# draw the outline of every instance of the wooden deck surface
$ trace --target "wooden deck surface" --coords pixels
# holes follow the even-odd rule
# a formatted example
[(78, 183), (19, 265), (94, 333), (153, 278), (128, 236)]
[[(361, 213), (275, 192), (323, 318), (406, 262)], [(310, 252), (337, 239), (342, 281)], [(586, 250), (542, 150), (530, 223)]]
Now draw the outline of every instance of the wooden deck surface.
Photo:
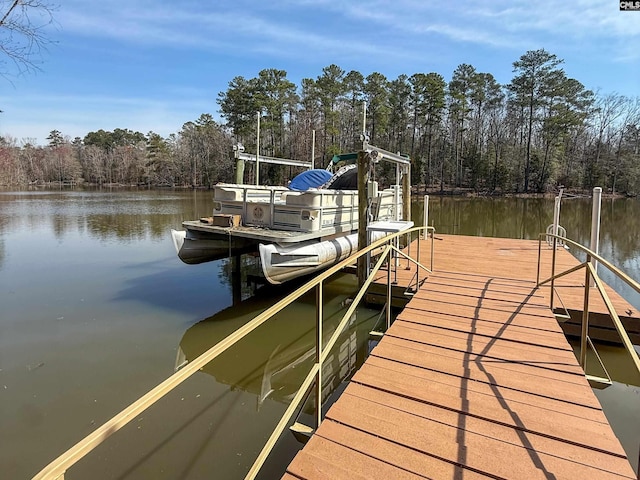
[(395, 478), (468, 479), (493, 478), (516, 479), (636, 479), (634, 473), (574, 355), (549, 307), (544, 291), (535, 288), (535, 259), (532, 279), (516, 250), (529, 248), (520, 244), (499, 243), (505, 261), (487, 258), (479, 252), (462, 251), (451, 241), (447, 246), (454, 257), (445, 267), (443, 243), (437, 252), (435, 270), (404, 309), (328, 413), (319, 429), (293, 460), (283, 479), (386, 479)]
[[(536, 282), (537, 273), (538, 240), (528, 240), (436, 234), (434, 242), (434, 271), (449, 271)], [(572, 316), (572, 320), (562, 326), (567, 334), (579, 335), (581, 317), (584, 301), (585, 268), (556, 280), (555, 287), (556, 293), (554, 306), (558, 312), (564, 306)], [(592, 337), (615, 342), (619, 342), (619, 337), (610, 320), (606, 306), (595, 288), (591, 288), (589, 301), (590, 319)], [(635, 342), (640, 342), (640, 312), (610, 287), (604, 286), (618, 314)], [(403, 260), (397, 270), (398, 288), (394, 289), (394, 306), (405, 305), (406, 299), (402, 293), (412, 280), (415, 284), (416, 269), (414, 265), (407, 270), (407, 262)], [(579, 261), (568, 251), (563, 248), (557, 248), (556, 274), (578, 265)], [(540, 280), (551, 277), (552, 249), (543, 242), (541, 259)], [(379, 284), (371, 289), (368, 298), (373, 303), (384, 303), (386, 272), (379, 272)], [(421, 240), (420, 260), (423, 265), (430, 266), (430, 240)], [(541, 293), (546, 299), (549, 306), (550, 288), (547, 284), (541, 288)], [(410, 252), (415, 256), (417, 249), (415, 240), (411, 245)], [(419, 278), (423, 281), (426, 276), (421, 269)]]

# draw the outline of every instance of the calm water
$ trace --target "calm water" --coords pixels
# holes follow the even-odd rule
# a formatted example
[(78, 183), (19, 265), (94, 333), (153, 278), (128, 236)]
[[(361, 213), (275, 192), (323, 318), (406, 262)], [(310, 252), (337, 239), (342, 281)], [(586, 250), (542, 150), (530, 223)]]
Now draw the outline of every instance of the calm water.
[[(170, 375), (178, 363), (190, 360), (291, 290), (291, 286), (261, 290), (253, 298), (245, 282), (234, 306), (229, 263), (224, 261), (188, 266), (177, 260), (168, 231), (180, 227), (181, 221), (210, 214), (211, 192), (131, 191), (30, 191), (0, 193), (0, 432), (0, 470), (4, 479), (28, 479), (62, 452)], [(275, 425), (313, 358), (314, 297), (303, 298), (215, 361), (113, 437), (67, 473), (67, 478), (125, 479), (242, 478)], [(523, 238), (533, 238), (552, 221), (553, 200), (459, 199), (432, 197), (429, 215), (438, 232)], [(640, 280), (640, 203), (636, 200), (603, 201), (602, 253)], [(629, 374), (626, 362), (614, 348), (610, 356), (620, 360), (618, 383), (597, 393), (632, 459), (637, 463), (640, 422), (640, 379)], [(370, 346), (366, 335), (378, 318), (377, 311), (362, 308), (358, 311), (340, 342), (340, 352), (332, 361), (327, 387), (334, 387), (361, 362)], [(577, 199), (564, 202), (561, 221), (571, 238), (585, 242), (589, 235), (590, 202)], [(356, 287), (351, 276), (338, 277), (329, 287), (327, 297), (327, 331), (339, 320), (345, 310), (344, 301)], [(291, 436), (286, 433), (262, 473), (265, 478), (278, 475), (298, 448)], [(638, 296), (627, 298), (640, 309)], [(419, 203), (414, 218), (422, 218)]]

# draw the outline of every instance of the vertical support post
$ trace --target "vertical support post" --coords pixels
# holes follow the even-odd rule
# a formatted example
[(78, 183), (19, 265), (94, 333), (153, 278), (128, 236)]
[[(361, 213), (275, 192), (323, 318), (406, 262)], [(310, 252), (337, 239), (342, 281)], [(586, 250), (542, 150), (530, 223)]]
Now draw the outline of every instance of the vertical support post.
[(554, 290), (555, 281), (554, 277), (555, 275), (556, 257), (557, 239), (554, 235), (552, 246), (553, 247), (552, 252), (551, 280), (550, 289), (550, 309), (553, 313), (554, 307), (554, 295), (555, 289)]
[(411, 221), (411, 172), (410, 165), (403, 166), (403, 221)]
[(257, 130), (256, 147), (256, 151), (255, 184), (259, 186), (259, 166), (260, 144), (260, 127), (261, 111), (257, 111)]
[(539, 237), (538, 252), (537, 270), (536, 281), (536, 286), (539, 287), (540, 280), (540, 276), (541, 256), (541, 250), (542, 238), (541, 236)]
[(313, 169), (315, 168), (314, 164), (315, 158), (315, 140), (316, 132), (314, 128), (312, 131), (312, 143), (311, 162), (311, 169)]
[[(602, 187), (595, 187), (593, 190), (593, 203), (592, 207), (591, 230), (590, 249), (597, 254), (599, 253), (599, 235), (600, 229), (601, 207), (601, 201)], [(594, 268), (594, 270), (597, 274), (598, 263), (596, 259), (592, 259), (591, 262)], [(590, 276), (590, 286), (594, 287), (594, 280)]]
[[(357, 171), (358, 191), (358, 249), (367, 247), (367, 225), (368, 221), (367, 214), (368, 201), (367, 192), (367, 183), (369, 164), (369, 158), (367, 153), (363, 151), (359, 151), (357, 157), (358, 173)], [(358, 260), (357, 268), (358, 274), (358, 283), (361, 287), (366, 280), (368, 267), (366, 255), (362, 255)]]
[(323, 282), (321, 281), (316, 288), (316, 362), (319, 366), (315, 381), (316, 385), (315, 391), (316, 413), (316, 429), (319, 428), (322, 418), (322, 366), (321, 361), (323, 336), (322, 332), (323, 326)]
[[(426, 227), (428, 226), (429, 214), (428, 216), (429, 208), (429, 195), (424, 195), (424, 199), (423, 204), (424, 202), (423, 219), (423, 226)], [(426, 228), (422, 231), (424, 232), (423, 234), (425, 239), (427, 238), (428, 232)]]
[(236, 183), (239, 184), (243, 184), (244, 180), (244, 176), (245, 162), (242, 160), (238, 158), (236, 161)]
[[(586, 365), (587, 343), (588, 330), (589, 310), (589, 301), (590, 283), (591, 277), (589, 268), (585, 265), (585, 284), (584, 299), (581, 332), (580, 357), (580, 364), (586, 374)], [(587, 254), (587, 263), (591, 262), (591, 256)]]
[[(417, 238), (417, 257), (416, 255), (417, 263), (415, 264), (416, 272), (416, 285), (415, 292), (417, 293), (419, 289), (420, 282), (419, 277), (419, 267), (418, 263), (421, 263), (420, 250), (420, 235), (418, 235)], [(425, 239), (428, 234), (426, 228), (424, 231)]]
[(365, 150), (367, 143), (368, 143), (366, 131), (367, 106), (367, 104), (365, 100), (363, 103), (363, 115), (362, 130), (363, 150)]
[[(406, 246), (406, 252), (408, 256), (411, 256), (411, 252), (412, 234), (408, 233), (404, 235), (404, 239)], [(410, 270), (411, 266), (410, 265), (410, 261), (407, 257), (406, 262), (406, 270)], [(418, 238), (420, 233), (421, 232), (418, 232)]]
[(555, 199), (554, 211), (553, 228), (553, 234), (558, 236), (559, 218), (560, 216), (561, 198), (560, 196), (556, 196)]
[(434, 267), (434, 244), (435, 230), (431, 232), (431, 237), (430, 264), (430, 269), (433, 273)]
[[(401, 174), (401, 168), (400, 164), (396, 164), (396, 187), (394, 190), (394, 220), (399, 221), (401, 220), (400, 205), (399, 207), (400, 201), (400, 186), (402, 185)], [(404, 209), (404, 202), (403, 204), (403, 211)]]
[[(391, 282), (391, 266), (393, 258), (392, 254), (393, 250), (389, 249), (388, 253), (387, 270), (387, 289), (386, 312), (386, 328), (389, 329), (391, 322), (391, 302), (392, 298), (391, 291), (392, 293)], [(391, 246), (391, 241), (389, 241), (388, 245)]]

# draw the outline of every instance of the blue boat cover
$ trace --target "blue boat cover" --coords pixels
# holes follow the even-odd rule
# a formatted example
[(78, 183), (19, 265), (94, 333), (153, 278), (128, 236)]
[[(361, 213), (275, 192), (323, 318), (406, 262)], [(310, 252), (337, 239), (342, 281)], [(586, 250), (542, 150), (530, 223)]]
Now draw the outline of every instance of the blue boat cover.
[(289, 185), (289, 190), (305, 191), (311, 188), (316, 188), (323, 184), (332, 178), (332, 173), (323, 169), (313, 169), (301, 173), (294, 178)]

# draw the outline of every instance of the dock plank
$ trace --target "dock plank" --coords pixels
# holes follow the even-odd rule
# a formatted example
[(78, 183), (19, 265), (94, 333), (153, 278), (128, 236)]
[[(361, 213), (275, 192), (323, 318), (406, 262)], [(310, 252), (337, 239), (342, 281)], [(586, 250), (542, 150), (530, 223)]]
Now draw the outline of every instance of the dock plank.
[[(551, 478), (573, 480), (577, 478), (621, 478), (616, 475), (562, 458), (535, 451), (530, 446), (525, 437), (521, 440), (522, 445), (515, 445), (493, 438), (424, 418), (364, 399), (360, 399), (349, 395), (344, 395), (327, 413), (327, 418), (339, 423), (388, 439), (404, 446), (486, 474), (500, 478), (545, 479)], [(628, 468), (626, 478), (633, 478), (633, 471)]]
[(503, 329), (503, 323), (478, 319), (472, 319), (434, 312), (422, 312), (417, 315), (410, 309), (406, 309), (406, 313), (401, 313), (396, 320), (402, 320), (417, 325), (424, 325), (434, 329), (449, 330), (453, 332), (466, 333), (473, 329), (474, 334), (491, 338), (495, 337), (520, 343), (543, 346), (559, 350), (572, 350), (562, 338), (558, 339), (557, 333), (535, 328), (526, 328), (516, 325), (511, 325), (509, 329)]
[[(577, 404), (599, 409), (600, 405), (595, 399), (589, 386), (582, 383), (571, 383), (566, 380), (573, 380), (565, 375), (555, 377), (536, 375), (527, 371), (521, 372), (515, 376), (514, 371), (502, 368), (494, 363), (469, 362), (464, 359), (459, 363), (450, 362), (439, 359), (430, 359), (424, 362), (414, 357), (412, 361), (414, 366), (454, 376), (501, 387)], [(386, 345), (380, 347), (381, 352), (376, 352), (376, 356), (387, 360), (396, 361), (411, 358), (403, 350), (394, 346), (390, 348)]]
[[(496, 422), (492, 419), (470, 414), (472, 408), (466, 411), (444, 408), (375, 389), (360, 390), (354, 385), (345, 394), (382, 405), (413, 415), (457, 428), (463, 423), (465, 430), (520, 446), (524, 443), (531, 449), (554, 456), (559, 448), (565, 452), (564, 458), (579, 463), (612, 473), (623, 475), (628, 473), (628, 463), (625, 459), (624, 452), (619, 451), (619, 445), (614, 442), (608, 442), (606, 437), (597, 438), (596, 442), (602, 440), (603, 450), (598, 450), (611, 455), (593, 455), (591, 442), (592, 432), (574, 430), (574, 425), (558, 424), (552, 426), (546, 425), (538, 430), (521, 426), (522, 421), (529, 421), (528, 427), (538, 427), (531, 418), (523, 418), (511, 412), (511, 423)], [(613, 452), (606, 450), (611, 446)]]
[[(510, 400), (539, 407), (546, 410), (561, 412), (601, 423), (606, 423), (606, 418), (601, 410), (573, 402), (568, 403), (559, 398), (550, 397), (542, 392), (531, 393), (533, 392), (495, 384), (488, 380), (484, 382), (478, 381), (461, 382), (460, 376), (443, 370), (451, 370), (445, 367), (432, 369), (421, 366), (402, 363), (390, 358), (383, 358), (375, 356), (370, 358), (366, 365), (361, 368), (354, 378), (359, 378), (360, 372), (367, 372), (369, 368), (378, 367), (376, 374), (394, 377), (404, 374), (420, 384), (428, 391), (442, 392), (452, 395), (459, 395), (468, 391), (483, 395), (495, 396), (499, 399)], [(544, 382), (548, 379), (533, 376), (532, 381)]]
[[(288, 472), (298, 478), (344, 478), (345, 469), (351, 478), (383, 478), (399, 478), (405, 474), (434, 479), (519, 479), (556, 478), (633, 479), (637, 478), (621, 445), (612, 430), (548, 303), (548, 288), (535, 288), (535, 266), (522, 266), (522, 255), (537, 256), (538, 243), (507, 239), (463, 239), (438, 236), (437, 255), (451, 254), (442, 261), (442, 270), (429, 274), (350, 382), (306, 447), (297, 456)], [(415, 271), (398, 269), (398, 288), (405, 288)], [(567, 289), (575, 279), (565, 279), (558, 285)], [(570, 266), (577, 261), (565, 257), (560, 262)], [(307, 462), (313, 467), (308, 475), (301, 467)], [(329, 473), (327, 462), (334, 462), (335, 473)]]
[[(298, 454), (292, 463), (289, 472), (301, 478), (322, 478), (343, 479), (347, 480), (356, 479), (386, 480), (390, 479), (409, 480), (415, 480), (423, 477), (352, 449), (348, 448), (319, 436), (315, 436), (308, 442), (308, 448)], [(366, 471), (366, 475), (361, 474)]]
[(321, 426), (316, 435), (350, 447), (369, 456), (379, 458), (391, 464), (401, 466), (405, 469), (429, 479), (449, 478), (454, 479), (463, 478), (467, 480), (484, 480), (488, 478), (492, 478), (459, 465), (454, 464), (433, 456), (425, 455), (419, 451), (406, 448), (383, 437), (372, 435), (366, 432), (326, 419)]
[[(473, 361), (492, 361), (501, 364), (518, 364), (546, 371), (552, 370), (561, 373), (572, 373), (578, 378), (583, 375), (579, 366), (567, 358), (560, 358), (540, 352), (533, 353), (529, 350), (521, 350), (497, 345), (487, 350), (487, 342), (471, 342), (468, 350), (465, 349), (468, 342), (443, 335), (424, 335), (414, 329), (406, 329), (398, 325), (397, 334), (395, 332), (387, 333), (390, 339), (394, 339), (396, 344), (410, 348), (419, 349), (422, 345), (448, 351), (461, 353)], [(544, 376), (544, 371), (539, 373)]]

